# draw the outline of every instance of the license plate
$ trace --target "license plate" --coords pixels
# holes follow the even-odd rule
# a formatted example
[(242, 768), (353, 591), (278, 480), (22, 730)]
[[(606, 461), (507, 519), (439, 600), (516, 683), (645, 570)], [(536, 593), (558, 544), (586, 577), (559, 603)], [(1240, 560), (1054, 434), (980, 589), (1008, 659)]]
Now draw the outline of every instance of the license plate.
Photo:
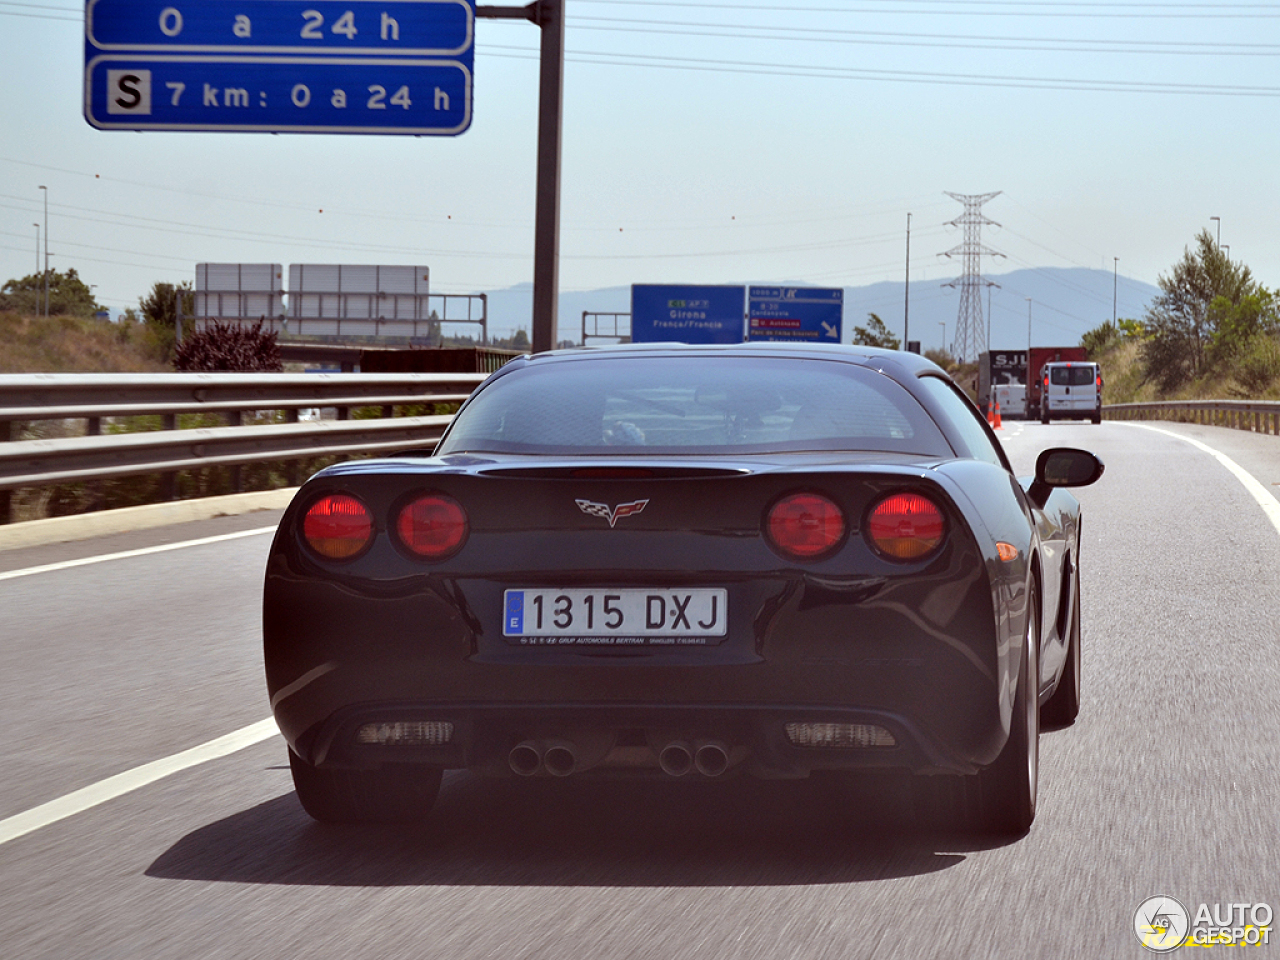
[(618, 588), (614, 589), (539, 589), (507, 590), (504, 594), (504, 637), (514, 644), (551, 646), (581, 644), (619, 646), (701, 645), (718, 643), (727, 633), (727, 590), (717, 588), (659, 589)]

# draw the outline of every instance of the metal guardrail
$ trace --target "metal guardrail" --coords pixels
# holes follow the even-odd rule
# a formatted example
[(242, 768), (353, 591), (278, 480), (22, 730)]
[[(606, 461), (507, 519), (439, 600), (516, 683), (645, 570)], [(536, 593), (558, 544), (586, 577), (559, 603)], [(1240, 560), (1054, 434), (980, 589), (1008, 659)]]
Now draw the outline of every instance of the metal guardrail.
[[(462, 402), (487, 375), (483, 374), (104, 374), (90, 375), (0, 375), (0, 442), (0, 476), (0, 523), (8, 522), (12, 489), (149, 473), (173, 474), (177, 470), (390, 451), (434, 443), (442, 434), (452, 415), (394, 416), (395, 409), (423, 404)], [(14, 423), (49, 420), (84, 420), (86, 435), (45, 439), (18, 439)], [(158, 415), (163, 429), (102, 434), (103, 421)], [(210, 412), (224, 417), (228, 426), (179, 429), (179, 415)], [(285, 411), (288, 423), (242, 424), (246, 412)], [(309, 408), (337, 408), (337, 420), (299, 421), (299, 411)], [(363, 407), (380, 407), (380, 418), (349, 420), (350, 410)]]
[(1280, 434), (1280, 401), (1163, 401), (1157, 402), (1104, 405), (1103, 418), (1127, 420), (1138, 419), (1169, 420), (1227, 427), (1275, 435)]

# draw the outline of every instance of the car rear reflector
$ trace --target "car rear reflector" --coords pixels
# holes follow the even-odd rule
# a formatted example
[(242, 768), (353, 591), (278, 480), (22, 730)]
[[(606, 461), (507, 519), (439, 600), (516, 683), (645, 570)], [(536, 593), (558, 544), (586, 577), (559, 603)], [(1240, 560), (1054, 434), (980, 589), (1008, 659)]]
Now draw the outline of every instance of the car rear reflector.
[(345, 494), (331, 494), (318, 499), (307, 511), (303, 520), (303, 535), (311, 549), (324, 558), (338, 560), (350, 559), (363, 552), (373, 539), (373, 518), (367, 507), (355, 497)]
[(400, 721), (392, 722), (363, 724), (356, 732), (356, 741), (361, 744), (423, 746), (437, 746), (451, 742), (454, 729), (453, 723), (440, 721)]
[(903, 492), (891, 495), (879, 502), (868, 515), (867, 536), (874, 549), (887, 558), (898, 560), (918, 560), (932, 553), (942, 542), (945, 529), (945, 522), (942, 512), (932, 501), (923, 495)]
[(833, 501), (821, 495), (810, 493), (800, 493), (787, 496), (775, 503), (768, 513), (765, 529), (768, 541), (783, 555), (792, 559), (812, 559), (830, 552), (839, 545), (844, 535), (846, 526), (843, 512)]
[(864, 748), (896, 746), (896, 740), (890, 731), (878, 725), (834, 723), (796, 723), (785, 724), (786, 733), (792, 744), (801, 747), (830, 748)]
[(441, 494), (425, 494), (417, 497), (401, 507), (396, 522), (396, 533), (404, 547), (418, 557), (429, 560), (442, 560), (456, 553), (466, 540), (469, 532), (469, 525), (466, 513), (456, 500)]

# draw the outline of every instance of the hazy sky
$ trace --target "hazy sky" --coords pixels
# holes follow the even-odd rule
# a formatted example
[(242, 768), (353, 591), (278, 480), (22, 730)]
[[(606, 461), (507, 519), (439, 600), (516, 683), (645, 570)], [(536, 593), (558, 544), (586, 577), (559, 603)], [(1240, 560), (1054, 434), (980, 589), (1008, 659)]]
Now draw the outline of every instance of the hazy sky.
[[(952, 221), (964, 208), (945, 194), (1002, 191), (983, 211), (1001, 225), (984, 228), (982, 241), (1005, 257), (983, 260), (984, 273), (1036, 267), (1092, 267), (1153, 284), (1202, 228), (1211, 230), (1269, 286), (1280, 284), (1280, 122), (1280, 3), (1087, 3), (950, 0), (846, 0), (658, 2), (654, 0), (567, 0), (560, 287), (573, 291), (642, 282), (866, 284), (904, 278), (907, 214), (911, 213), (911, 281), (932, 286), (960, 274), (960, 262), (940, 255), (962, 242)], [(156, 281), (191, 281), (198, 262), (425, 264), (439, 292), (485, 292), (532, 280), (538, 29), (522, 21), (477, 21), (473, 125), (458, 137), (103, 132), (83, 120), (84, 9), (66, 0), (0, 0), (0, 281), (34, 272), (47, 185), (50, 265), (75, 268), (112, 309), (134, 306)]]

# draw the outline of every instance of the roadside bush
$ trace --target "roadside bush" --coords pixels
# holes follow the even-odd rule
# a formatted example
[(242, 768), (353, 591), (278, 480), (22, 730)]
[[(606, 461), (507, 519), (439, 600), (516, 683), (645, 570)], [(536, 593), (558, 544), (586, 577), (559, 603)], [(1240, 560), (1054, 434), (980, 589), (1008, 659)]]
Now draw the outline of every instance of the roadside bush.
[(1234, 367), (1235, 377), (1249, 394), (1253, 396), (1260, 395), (1280, 377), (1280, 343), (1273, 337), (1261, 335), (1250, 339), (1245, 347), (1240, 353)]
[(261, 320), (253, 326), (215, 321), (182, 342), (174, 352), (174, 368), (181, 372), (282, 372), (283, 366), (276, 333), (263, 330)]

